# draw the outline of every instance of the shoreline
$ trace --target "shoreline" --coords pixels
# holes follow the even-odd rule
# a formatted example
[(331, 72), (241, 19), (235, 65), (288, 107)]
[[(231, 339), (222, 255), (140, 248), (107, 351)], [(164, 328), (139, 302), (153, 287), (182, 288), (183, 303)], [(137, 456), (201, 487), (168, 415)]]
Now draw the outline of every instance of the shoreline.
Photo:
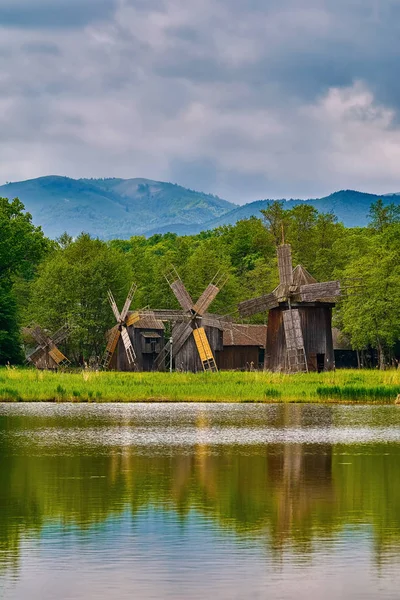
[(83, 371), (54, 372), (22, 368), (0, 368), (0, 402), (97, 403), (137, 402), (152, 403), (161, 402), (170, 403), (175, 402), (286, 403), (355, 404), (395, 404), (400, 391), (400, 370), (377, 371), (373, 370), (340, 370), (322, 373), (311, 373), (287, 374), (267, 372), (249, 372), (221, 371), (217, 373), (134, 373)]

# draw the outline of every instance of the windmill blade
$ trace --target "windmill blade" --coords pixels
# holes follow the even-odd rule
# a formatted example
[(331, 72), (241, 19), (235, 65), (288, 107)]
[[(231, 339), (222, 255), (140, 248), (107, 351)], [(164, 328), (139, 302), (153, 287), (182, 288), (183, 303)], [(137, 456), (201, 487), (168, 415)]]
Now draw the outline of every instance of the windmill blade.
[(276, 297), (274, 293), (270, 293), (253, 299), (242, 302), (238, 305), (239, 315), (243, 317), (251, 316), (258, 313), (273, 309), (279, 305), (277, 301)]
[(312, 284), (304, 285), (300, 287), (300, 297), (302, 302), (310, 302), (323, 301), (327, 302), (340, 296), (341, 294), (340, 281), (330, 281), (329, 282), (317, 283)]
[(184, 311), (192, 311), (193, 307), (193, 301), (190, 295), (186, 289), (174, 266), (171, 271), (165, 275), (167, 281), (174, 294)]
[(212, 283), (210, 283), (204, 291), (192, 309), (199, 315), (203, 315), (216, 297), (220, 290), (217, 286)]
[(288, 365), (288, 370), (291, 372), (306, 372), (308, 369), (305, 351), (303, 335), (301, 327), (300, 315), (298, 309), (290, 309), (283, 312), (283, 322), (285, 335)]
[(218, 371), (214, 356), (205, 331), (204, 327), (200, 327), (193, 330), (193, 335), (196, 345), (201, 363), (204, 371)]
[(69, 326), (66, 322), (51, 338), (54, 344), (59, 344), (65, 340), (67, 338), (71, 331)]
[[(181, 349), (187, 340), (190, 336), (193, 330), (190, 321), (182, 321), (174, 325), (172, 332), (173, 345), (172, 348), (173, 356), (175, 356)], [(159, 369), (165, 362), (165, 360), (170, 351), (170, 345), (166, 343), (156, 358), (154, 362), (154, 368)]]
[(130, 289), (124, 305), (122, 311), (120, 315), (120, 319), (122, 322), (125, 321), (126, 316), (128, 312), (137, 288), (137, 284), (133, 283)]
[(280, 282), (281, 284), (289, 286), (293, 284), (293, 270), (292, 263), (291, 248), (290, 244), (281, 244), (277, 249), (278, 265)]
[(117, 321), (118, 322), (120, 322), (121, 318), (119, 311), (112, 293), (111, 290), (108, 290), (107, 294), (109, 302), (114, 314)]
[(40, 359), (44, 354), (46, 350), (42, 347), (40, 346), (36, 348), (26, 356), (26, 358), (27, 362), (35, 366), (36, 366)]
[(44, 347), (48, 346), (51, 342), (51, 340), (49, 337), (40, 326), (36, 326), (30, 331), (32, 336), (40, 346)]
[(49, 356), (53, 359), (55, 363), (59, 366), (70, 362), (67, 358), (57, 347), (57, 346), (53, 345), (49, 352)]
[(193, 308), (193, 301), (180, 278), (179, 278), (169, 284), (174, 294), (182, 308), (186, 311), (191, 311)]
[(118, 341), (120, 337), (121, 333), (118, 326), (114, 326), (112, 330), (109, 333), (107, 344), (103, 358), (102, 365), (103, 369), (107, 369), (109, 366), (114, 353), (117, 346)]
[(193, 331), (191, 324), (183, 322), (178, 324), (173, 330), (172, 334), (173, 340), (173, 350), (174, 354), (178, 353), (182, 348), (185, 343), (190, 336)]
[(125, 349), (129, 365), (135, 364), (136, 360), (136, 355), (134, 350), (127, 330), (125, 326), (123, 326), (121, 330), (121, 335), (122, 339)]
[(286, 346), (288, 350), (295, 349), (299, 349), (304, 348), (304, 343), (300, 319), (300, 315), (298, 309), (291, 309), (283, 311), (283, 319), (286, 342)]

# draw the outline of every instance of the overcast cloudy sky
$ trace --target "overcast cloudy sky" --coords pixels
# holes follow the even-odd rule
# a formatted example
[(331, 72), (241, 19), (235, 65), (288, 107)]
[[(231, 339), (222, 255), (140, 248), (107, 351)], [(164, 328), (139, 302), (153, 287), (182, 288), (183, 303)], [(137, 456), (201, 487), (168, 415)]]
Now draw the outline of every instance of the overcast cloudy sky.
[(338, 189), (349, 188), (382, 193), (400, 190), (400, 0), (0, 0), (0, 183), (51, 174), (97, 177), (143, 177), (172, 181), (193, 188), (212, 192), (239, 203), (259, 198), (321, 196)]

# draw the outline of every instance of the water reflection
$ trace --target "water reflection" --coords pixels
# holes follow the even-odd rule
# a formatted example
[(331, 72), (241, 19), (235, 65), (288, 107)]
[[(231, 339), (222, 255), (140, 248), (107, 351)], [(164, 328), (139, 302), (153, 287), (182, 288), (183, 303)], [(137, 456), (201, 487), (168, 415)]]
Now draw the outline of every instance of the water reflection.
[[(184, 559), (183, 540), (190, 534), (195, 545), (199, 544), (199, 564), (207, 558), (200, 550), (204, 532), (217, 536), (226, 560), (222, 568), (232, 568), (233, 552), (230, 545), (264, 554), (274, 565), (308, 563), (332, 556), (352, 540), (360, 539), (359, 556), (366, 552), (366, 539), (371, 541), (370, 559), (377, 570), (399, 557), (400, 511), (399, 444), (391, 440), (398, 434), (399, 410), (394, 407), (314, 407), (297, 405), (277, 406), (145, 406), (140, 407), (12, 406), (0, 405), (0, 573), (24, 577), (24, 549), (27, 543), (62, 540), (73, 548), (76, 534), (90, 543), (99, 535), (104, 535), (105, 548), (109, 550), (117, 545), (130, 526), (139, 530), (152, 548), (149, 535), (167, 537), (164, 517), (169, 515), (176, 527), (168, 548)], [(315, 429), (326, 433), (320, 437), (321, 443), (314, 443)], [(295, 431), (300, 432), (299, 440), (311, 438), (311, 443), (296, 441)], [(346, 443), (330, 443), (329, 439), (343, 439), (344, 431)], [(379, 432), (376, 441), (370, 441), (372, 431)], [(248, 432), (249, 442), (244, 444), (243, 431)], [(285, 435), (295, 441), (284, 444)], [(120, 564), (114, 555), (114, 567)], [(268, 443), (260, 443), (263, 435)]]

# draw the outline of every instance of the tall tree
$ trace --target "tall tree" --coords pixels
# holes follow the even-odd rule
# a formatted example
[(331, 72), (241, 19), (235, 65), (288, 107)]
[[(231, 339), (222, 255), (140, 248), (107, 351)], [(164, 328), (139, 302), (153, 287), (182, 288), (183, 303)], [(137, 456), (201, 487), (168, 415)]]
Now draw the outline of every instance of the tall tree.
[(33, 278), (38, 263), (52, 245), (44, 236), (41, 228), (33, 225), (31, 215), (25, 211), (24, 206), (17, 198), (11, 201), (5, 198), (0, 198), (0, 365), (7, 362), (16, 363), (21, 362), (23, 358), (20, 335), (20, 318), (17, 306), (17, 298), (15, 287), (16, 281), (26, 281)]
[(63, 248), (59, 248), (41, 264), (38, 278), (33, 285), (32, 295), (31, 316), (43, 326), (53, 331), (57, 329), (67, 321), (73, 330), (68, 342), (68, 350), (77, 363), (94, 355), (99, 356), (104, 349), (106, 331), (115, 323), (107, 298), (107, 289), (111, 289), (119, 305), (123, 304), (133, 278), (130, 262), (126, 255), (97, 239), (92, 239), (88, 234), (81, 234), (77, 239)]

